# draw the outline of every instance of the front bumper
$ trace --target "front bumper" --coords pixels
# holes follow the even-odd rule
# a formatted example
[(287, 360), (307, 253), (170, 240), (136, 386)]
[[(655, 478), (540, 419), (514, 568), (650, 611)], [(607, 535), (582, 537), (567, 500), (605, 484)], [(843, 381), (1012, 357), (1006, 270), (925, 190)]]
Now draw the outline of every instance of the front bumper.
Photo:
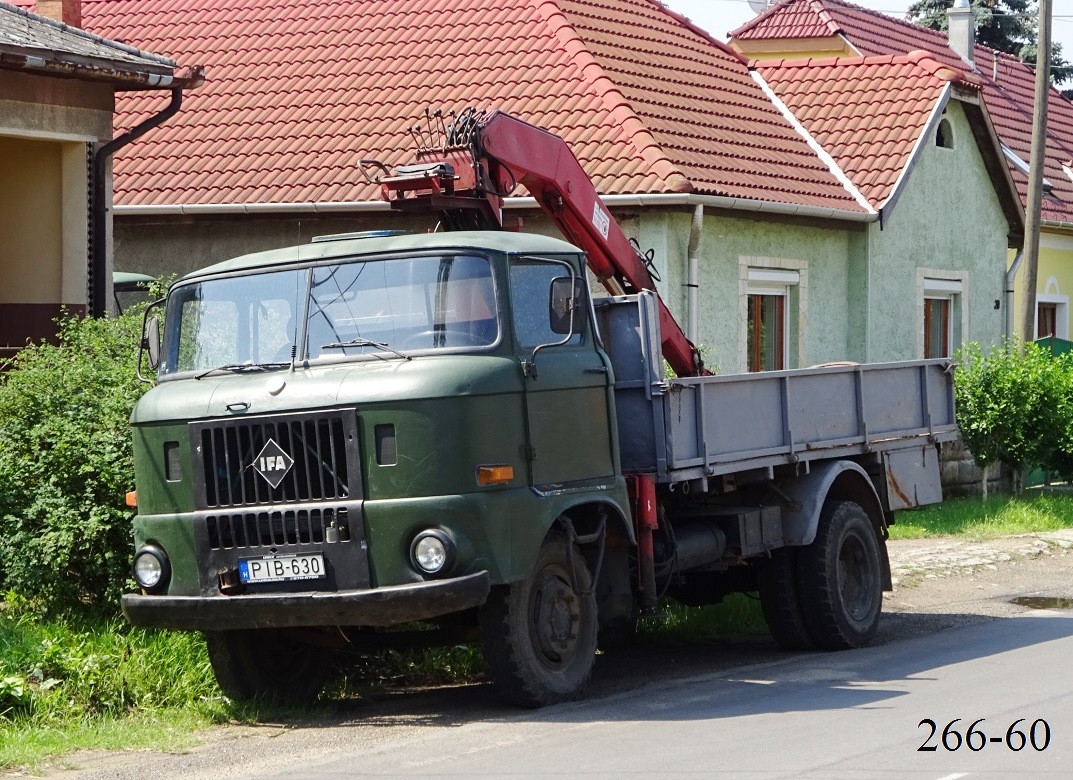
[(240, 595), (236, 596), (159, 596), (130, 594), (122, 596), (122, 607), (125, 617), (133, 626), (189, 630), (212, 630), (350, 626), (384, 627), (410, 621), (424, 620), (460, 611), (484, 604), (490, 589), (490, 578), (487, 570), (471, 575), (450, 579), (358, 590)]

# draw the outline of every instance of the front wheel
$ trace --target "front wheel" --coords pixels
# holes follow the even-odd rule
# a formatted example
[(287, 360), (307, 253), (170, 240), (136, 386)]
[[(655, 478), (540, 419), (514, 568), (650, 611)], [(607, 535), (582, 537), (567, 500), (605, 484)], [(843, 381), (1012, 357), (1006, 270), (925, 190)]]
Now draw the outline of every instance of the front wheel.
[(486, 658), (493, 679), (505, 699), (519, 706), (537, 707), (578, 698), (589, 680), (594, 664), (598, 632), (596, 603), (592, 591), (590, 575), (577, 546), (571, 551), (565, 541), (552, 540), (543, 544), (531, 575), (525, 581), (495, 588), (479, 613)]
[(324, 649), (299, 641), (285, 631), (259, 630), (205, 631), (209, 659), (219, 686), (228, 697), (239, 701), (263, 699), (283, 704), (304, 705), (311, 703), (317, 698), (329, 671), (328, 654)]
[(800, 604), (810, 636), (818, 647), (831, 650), (861, 647), (869, 643), (877, 630), (882, 602), (882, 569), (879, 542), (874, 526), (861, 506), (850, 501), (831, 501), (824, 507), (814, 543), (798, 550), (797, 568)]

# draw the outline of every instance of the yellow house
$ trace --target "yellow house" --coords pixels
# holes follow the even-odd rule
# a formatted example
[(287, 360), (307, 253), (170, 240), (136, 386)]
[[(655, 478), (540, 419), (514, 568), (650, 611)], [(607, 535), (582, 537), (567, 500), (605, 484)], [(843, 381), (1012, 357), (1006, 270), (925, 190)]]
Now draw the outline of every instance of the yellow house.
[[(961, 0), (949, 12), (949, 32), (934, 31), (838, 0), (783, 0), (731, 33), (731, 46), (748, 58), (759, 60), (900, 55), (922, 49), (952, 67), (973, 73), (983, 84), (983, 98), (1002, 144), (1002, 149), (1022, 202), (1026, 201), (1034, 91), (1035, 70), (1014, 57), (975, 43), (972, 16), (967, 0)], [(1029, 337), (1055, 336), (1070, 339), (1070, 296), (1073, 291), (1073, 110), (1073, 104), (1052, 89), (1048, 110), (1048, 133), (1037, 292), (1036, 329)], [(1014, 303), (1014, 289), (1021, 290), (1020, 253), (1011, 249), (1006, 274), (1006, 292), (1000, 306), (1005, 308), (1007, 334), (1014, 333), (1014, 315), (1021, 303)], [(936, 215), (936, 229), (942, 229), (942, 215)]]
[(171, 89), (172, 102), (160, 101), (172, 113), (178, 109), (182, 88), (198, 84), (201, 75), (175, 76), (176, 62), (80, 30), (80, 4), (75, 0), (40, 2), (38, 10), (56, 16), (52, 19), (0, 1), (0, 358), (9, 356), (30, 341), (55, 336), (54, 320), (63, 309), (103, 315), (110, 299), (111, 245), (111, 153), (167, 117), (159, 112), (113, 141), (113, 116), (116, 91)]

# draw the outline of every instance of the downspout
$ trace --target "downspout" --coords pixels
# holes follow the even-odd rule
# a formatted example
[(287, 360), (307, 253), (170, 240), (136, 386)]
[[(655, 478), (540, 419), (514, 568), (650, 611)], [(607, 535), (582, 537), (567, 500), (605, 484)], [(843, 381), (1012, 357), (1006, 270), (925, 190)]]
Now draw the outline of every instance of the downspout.
[(697, 204), (694, 210), (691, 225), (687, 253), (688, 270), (687, 275), (687, 326), (686, 335), (690, 342), (697, 345), (699, 326), (698, 328), (699, 250), (703, 230), (704, 212), (703, 204)]
[(90, 261), (90, 286), (89, 315), (97, 317), (104, 316), (107, 311), (107, 279), (105, 258), (107, 254), (106, 166), (109, 159), (115, 152), (171, 118), (180, 110), (182, 103), (182, 88), (172, 88), (170, 105), (159, 113), (148, 118), (125, 133), (100, 146), (93, 156), (92, 203)]
[(1013, 339), (1014, 325), (1014, 280), (1022, 261), (1024, 254), (1023, 249), (1018, 249), (1013, 262), (1005, 277), (1005, 291), (1004, 289), (1006, 307), (1004, 336), (1007, 341)]

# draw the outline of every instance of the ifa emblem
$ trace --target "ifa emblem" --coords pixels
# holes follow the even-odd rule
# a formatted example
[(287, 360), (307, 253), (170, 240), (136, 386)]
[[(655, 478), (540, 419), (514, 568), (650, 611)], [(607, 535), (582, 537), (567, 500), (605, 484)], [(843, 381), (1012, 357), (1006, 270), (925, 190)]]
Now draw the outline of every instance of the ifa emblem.
[(278, 488), (282, 481), (293, 465), (294, 461), (271, 437), (251, 464), (254, 470), (268, 482), (273, 489)]

